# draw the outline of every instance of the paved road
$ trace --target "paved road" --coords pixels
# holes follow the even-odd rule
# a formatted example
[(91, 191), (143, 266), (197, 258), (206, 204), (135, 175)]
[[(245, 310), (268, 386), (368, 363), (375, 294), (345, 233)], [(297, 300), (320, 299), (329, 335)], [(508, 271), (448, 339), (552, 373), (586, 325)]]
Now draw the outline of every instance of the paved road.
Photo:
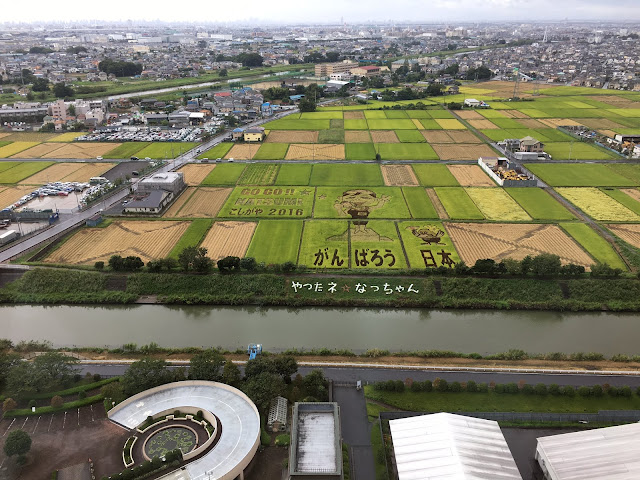
[[(518, 373), (441, 371), (413, 370), (401, 368), (359, 368), (351, 367), (347, 368), (333, 367), (309, 367), (305, 366), (299, 368), (299, 374), (306, 375), (315, 368), (321, 368), (327, 378), (337, 382), (355, 382), (362, 379), (363, 384), (389, 380), (404, 380), (408, 378), (419, 381), (432, 380), (438, 377), (449, 381), (464, 381), (473, 380), (478, 383), (483, 382), (509, 383), (524, 380), (529, 384), (535, 384), (539, 383), (577, 386), (601, 384), (607, 383), (613, 386), (620, 386), (627, 385), (633, 388), (640, 386), (640, 376), (580, 374), (540, 374)], [(79, 367), (83, 375), (87, 372), (105, 375), (120, 375), (126, 371), (128, 365), (108, 364), (86, 364), (80, 363)]]
[(370, 439), (370, 426), (367, 415), (365, 398), (362, 390), (358, 391), (354, 386), (334, 386), (334, 399), (340, 406), (341, 429), (343, 440), (350, 447), (351, 463), (353, 470), (350, 477), (356, 480), (370, 480), (375, 478), (375, 470), (373, 454)]

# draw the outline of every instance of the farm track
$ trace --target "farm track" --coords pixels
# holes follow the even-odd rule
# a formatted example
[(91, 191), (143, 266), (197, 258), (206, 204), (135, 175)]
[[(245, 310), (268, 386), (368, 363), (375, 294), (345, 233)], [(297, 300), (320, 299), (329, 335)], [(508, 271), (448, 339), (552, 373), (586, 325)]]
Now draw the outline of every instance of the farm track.
[(444, 207), (437, 194), (433, 188), (427, 188), (426, 191), (438, 215), (440, 220), (450, 219)]

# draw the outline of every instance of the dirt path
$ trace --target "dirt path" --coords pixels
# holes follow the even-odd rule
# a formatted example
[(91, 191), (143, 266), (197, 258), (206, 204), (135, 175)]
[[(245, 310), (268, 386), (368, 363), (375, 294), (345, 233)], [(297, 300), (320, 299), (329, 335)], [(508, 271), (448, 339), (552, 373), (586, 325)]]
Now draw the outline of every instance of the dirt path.
[(426, 191), (440, 219), (450, 219), (444, 207), (436, 193), (433, 188), (427, 188)]

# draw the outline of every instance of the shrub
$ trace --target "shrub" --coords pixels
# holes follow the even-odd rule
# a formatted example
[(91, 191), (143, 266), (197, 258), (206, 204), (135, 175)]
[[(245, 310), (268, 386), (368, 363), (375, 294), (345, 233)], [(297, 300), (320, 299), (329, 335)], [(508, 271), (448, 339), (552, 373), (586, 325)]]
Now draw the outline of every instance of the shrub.
[(564, 386), (562, 389), (562, 394), (569, 397), (574, 397), (576, 393), (576, 391), (574, 387), (572, 386)]
[(6, 398), (3, 403), (3, 411), (6, 412), (10, 410), (13, 410), (17, 408), (17, 402), (11, 398)]
[(519, 391), (518, 385), (515, 383), (509, 383), (505, 385), (505, 393), (509, 393), (514, 394), (518, 393)]
[(449, 391), (454, 392), (461, 392), (462, 390), (461, 384), (459, 382), (455, 381), (449, 385)]
[(505, 386), (502, 384), (496, 384), (494, 388), (494, 391), (499, 394), (505, 393)]
[(548, 391), (547, 386), (543, 383), (537, 383), (535, 387), (535, 393), (536, 395), (540, 395), (542, 396), (547, 395)]
[(394, 383), (394, 391), (400, 393), (404, 392), (405, 388), (405, 385), (403, 381), (401, 380), (396, 380)]
[(523, 393), (529, 395), (533, 395), (535, 392), (535, 390), (533, 386), (529, 384), (525, 384), (524, 386), (523, 384), (522, 391)]
[(85, 391), (80, 391), (78, 394), (78, 400), (82, 400), (86, 398), (87, 395)]
[(97, 270), (103, 270), (105, 265), (104, 261), (98, 261), (94, 263), (94, 268)]
[(51, 398), (51, 407), (56, 408), (61, 408), (64, 402), (61, 396), (57, 395)]
[(93, 378), (94, 382), (97, 382), (101, 380), (101, 375), (96, 373), (96, 374), (93, 375)]
[(37, 406), (37, 401), (34, 399), (30, 400), (29, 399), (28, 406), (30, 409)]
[(597, 397), (601, 397), (603, 394), (603, 390), (602, 386), (598, 385), (595, 385), (591, 387), (591, 392), (593, 396)]
[(618, 396), (619, 392), (617, 387), (614, 386), (610, 386), (607, 390), (607, 392), (610, 396), (614, 397)]
[(413, 392), (421, 392), (422, 390), (422, 383), (417, 381), (414, 381), (411, 385), (410, 390)]
[(624, 397), (629, 398), (632, 396), (632, 392), (630, 387), (628, 386), (623, 386), (619, 388), (619, 393), (618, 391), (619, 396), (623, 396)]
[(485, 393), (487, 393), (489, 389), (487, 383), (479, 383), (477, 386), (478, 392)]
[(433, 388), (433, 385), (431, 381), (429, 380), (424, 380), (426, 381), (422, 382), (422, 390), (426, 392), (431, 392)]
[(438, 378), (436, 378), (433, 383), (433, 387), (434, 387), (436, 391), (442, 392), (446, 392), (448, 389), (448, 384), (446, 380)]
[(559, 386), (556, 384), (550, 384), (548, 388), (548, 393), (555, 396), (561, 395), (561, 391)]
[(469, 392), (476, 392), (478, 391), (478, 387), (475, 381), (471, 380), (469, 380), (466, 385), (466, 391)]
[(589, 387), (585, 386), (580, 386), (577, 391), (578, 395), (582, 396), (583, 397), (587, 397), (591, 395), (591, 390)]

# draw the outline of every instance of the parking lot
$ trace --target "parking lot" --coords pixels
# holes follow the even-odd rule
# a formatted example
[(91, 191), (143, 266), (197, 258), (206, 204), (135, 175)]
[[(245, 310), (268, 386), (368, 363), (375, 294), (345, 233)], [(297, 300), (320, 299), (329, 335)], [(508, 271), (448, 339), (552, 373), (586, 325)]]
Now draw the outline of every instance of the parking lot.
[(123, 470), (121, 454), (122, 448), (129, 432), (107, 420), (102, 403), (92, 405), (60, 413), (10, 419), (3, 419), (0, 423), (0, 443), (4, 444), (7, 435), (12, 431), (20, 429), (26, 431), (33, 440), (28, 463), (21, 471), (15, 466), (15, 459), (8, 459), (0, 450), (0, 480), (18, 479), (49, 478), (53, 470), (77, 464), (90, 458), (94, 461), (97, 478)]
[(191, 142), (198, 141), (204, 130), (196, 127), (191, 127), (172, 130), (168, 130), (156, 128), (139, 127), (141, 128), (122, 130), (118, 129), (106, 130), (77, 137), (76, 141), (96, 141), (103, 142), (107, 141), (120, 142), (136, 141), (139, 142), (155, 142), (178, 141)]

